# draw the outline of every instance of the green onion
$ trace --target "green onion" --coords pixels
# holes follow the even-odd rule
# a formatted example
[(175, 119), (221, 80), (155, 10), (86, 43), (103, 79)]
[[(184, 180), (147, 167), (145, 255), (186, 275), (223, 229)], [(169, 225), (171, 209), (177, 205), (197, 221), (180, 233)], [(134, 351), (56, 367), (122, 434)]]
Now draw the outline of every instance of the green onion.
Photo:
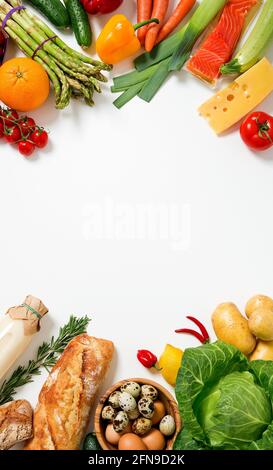
[(202, 2), (194, 13), (189, 22), (184, 35), (183, 35), (182, 39), (173, 54), (170, 62), (169, 71), (180, 70), (185, 63), (188, 58), (191, 51), (196, 41), (201, 34), (217, 14), (224, 6), (227, 0), (203, 0)]
[(152, 65), (156, 64), (160, 62), (166, 58), (171, 56), (180, 43), (184, 35), (184, 33), (187, 27), (187, 24), (182, 27), (182, 29), (177, 32), (155, 46), (151, 52), (147, 52), (137, 57), (134, 62), (135, 68), (139, 71), (145, 70)]
[(225, 74), (242, 73), (246, 71), (261, 59), (262, 59), (266, 48), (271, 42), (273, 34), (273, 0), (267, 0), (251, 33), (241, 49), (231, 61), (221, 67), (221, 73)]
[(113, 103), (115, 106), (116, 107), (119, 109), (132, 99), (139, 93), (143, 86), (143, 83), (139, 83), (137, 84), (132, 86), (126, 90), (125, 89), (124, 93), (119, 96)]

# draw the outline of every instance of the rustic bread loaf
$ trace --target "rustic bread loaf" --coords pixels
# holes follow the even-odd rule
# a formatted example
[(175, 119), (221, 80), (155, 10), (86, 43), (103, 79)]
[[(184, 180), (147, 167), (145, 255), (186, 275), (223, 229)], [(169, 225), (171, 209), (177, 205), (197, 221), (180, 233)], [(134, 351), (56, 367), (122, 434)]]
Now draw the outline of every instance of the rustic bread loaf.
[(102, 382), (109, 367), (113, 354), (114, 348), (113, 343), (107, 340), (99, 339), (82, 334), (71, 341), (53, 368), (40, 393), (38, 403), (34, 415), (34, 435), (24, 448), (28, 450), (78, 450), (90, 420), (90, 412), (98, 389)]
[(4, 450), (8, 449), (17, 443), (30, 438), (32, 435), (32, 408), (28, 401), (24, 400), (16, 400), (5, 404), (0, 407), (0, 450)]

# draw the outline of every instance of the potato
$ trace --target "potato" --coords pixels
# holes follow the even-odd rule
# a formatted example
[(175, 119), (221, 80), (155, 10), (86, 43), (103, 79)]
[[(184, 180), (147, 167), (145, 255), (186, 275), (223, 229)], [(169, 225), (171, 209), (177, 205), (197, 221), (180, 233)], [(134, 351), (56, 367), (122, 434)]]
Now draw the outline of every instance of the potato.
[(269, 341), (273, 340), (273, 311), (267, 308), (263, 307), (259, 307), (250, 315), (249, 320), (249, 328), (252, 334), (261, 339), (265, 341)]
[(249, 359), (250, 361), (257, 360), (273, 360), (273, 341), (265, 341), (259, 340), (256, 347), (254, 351), (251, 355)]
[(225, 342), (233, 345), (246, 355), (249, 355), (254, 350), (256, 343), (256, 339), (250, 332), (247, 319), (242, 316), (235, 304), (227, 302), (219, 305), (212, 314), (212, 322), (217, 338)]
[(245, 310), (246, 315), (249, 319), (250, 316), (257, 308), (262, 307), (266, 308), (271, 309), (273, 310), (273, 299), (265, 295), (256, 295), (249, 299), (249, 300), (246, 305)]

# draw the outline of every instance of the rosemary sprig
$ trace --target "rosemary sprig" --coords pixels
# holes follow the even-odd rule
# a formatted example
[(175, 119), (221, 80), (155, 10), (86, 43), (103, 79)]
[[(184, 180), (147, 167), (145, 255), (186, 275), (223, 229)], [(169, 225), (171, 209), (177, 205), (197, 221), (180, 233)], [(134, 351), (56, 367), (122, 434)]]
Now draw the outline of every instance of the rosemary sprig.
[(33, 376), (40, 375), (42, 366), (48, 370), (55, 365), (59, 356), (64, 350), (68, 343), (75, 337), (83, 333), (85, 333), (90, 320), (87, 316), (79, 318), (72, 315), (67, 324), (60, 328), (58, 337), (55, 339), (53, 336), (49, 342), (45, 342), (39, 347), (36, 358), (29, 361), (26, 366), (19, 366), (12, 374), (10, 378), (4, 381), (0, 388), (0, 405), (13, 400), (14, 394), (16, 393), (16, 389), (24, 385), (33, 381)]

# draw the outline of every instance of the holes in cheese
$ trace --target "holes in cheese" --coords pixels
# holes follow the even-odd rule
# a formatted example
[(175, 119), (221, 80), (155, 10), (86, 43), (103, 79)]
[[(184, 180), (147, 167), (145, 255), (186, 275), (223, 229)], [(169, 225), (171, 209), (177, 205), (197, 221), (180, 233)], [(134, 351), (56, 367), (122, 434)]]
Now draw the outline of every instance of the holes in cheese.
[(273, 90), (273, 65), (264, 57), (263, 59), (229, 85), (206, 102), (199, 108), (199, 112), (208, 122), (217, 134), (220, 134), (235, 124), (247, 114), (269, 95)]

